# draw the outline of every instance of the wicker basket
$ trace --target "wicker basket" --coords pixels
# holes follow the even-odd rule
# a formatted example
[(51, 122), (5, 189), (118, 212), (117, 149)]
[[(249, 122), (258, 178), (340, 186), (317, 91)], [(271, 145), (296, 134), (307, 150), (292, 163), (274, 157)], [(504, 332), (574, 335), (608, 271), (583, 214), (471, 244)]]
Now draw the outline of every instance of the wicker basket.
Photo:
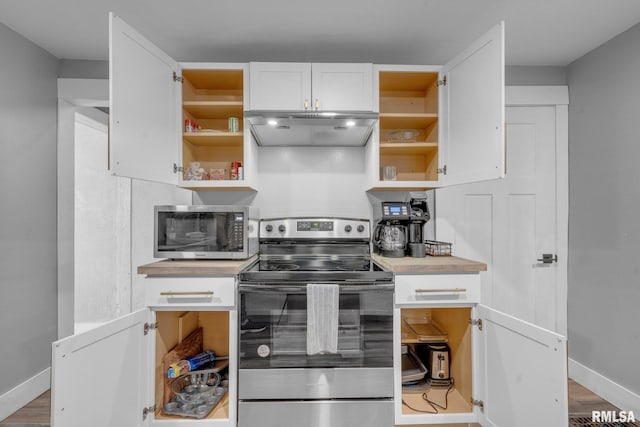
[(450, 243), (438, 241), (430, 240), (426, 240), (425, 244), (426, 254), (433, 256), (451, 256), (451, 250), (452, 244)]

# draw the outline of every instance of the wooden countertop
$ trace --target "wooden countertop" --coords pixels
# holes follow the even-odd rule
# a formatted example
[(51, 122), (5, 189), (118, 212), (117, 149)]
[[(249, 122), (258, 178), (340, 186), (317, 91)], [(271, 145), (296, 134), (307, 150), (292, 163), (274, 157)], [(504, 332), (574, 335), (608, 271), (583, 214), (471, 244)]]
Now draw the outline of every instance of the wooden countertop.
[(393, 258), (383, 257), (377, 254), (372, 254), (370, 258), (383, 267), (395, 273), (417, 274), (424, 273), (475, 273), (487, 270), (487, 265), (483, 263), (452, 256), (433, 257), (428, 255), (422, 258), (407, 257), (399, 258)]
[(137, 273), (153, 276), (171, 275), (172, 276), (234, 276), (252, 263), (257, 259), (257, 254), (247, 260), (164, 260), (144, 265), (138, 267)]
[[(256, 255), (246, 260), (164, 260), (144, 265), (138, 267), (137, 273), (152, 276), (161, 276), (165, 275), (176, 276), (234, 276), (252, 263), (257, 259)], [(395, 273), (415, 274), (428, 273), (475, 273), (488, 270), (486, 264), (453, 256), (436, 257), (428, 256), (421, 258), (406, 257), (400, 258), (388, 258), (372, 253), (371, 258), (381, 266)]]

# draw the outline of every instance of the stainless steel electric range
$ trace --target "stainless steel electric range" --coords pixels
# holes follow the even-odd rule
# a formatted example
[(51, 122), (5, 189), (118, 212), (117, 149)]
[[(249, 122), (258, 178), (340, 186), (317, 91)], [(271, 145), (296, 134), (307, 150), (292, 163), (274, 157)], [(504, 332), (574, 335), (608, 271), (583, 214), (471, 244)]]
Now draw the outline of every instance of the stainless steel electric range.
[(260, 256), (256, 262), (240, 273), (239, 384), (238, 427), (350, 426), (387, 427), (393, 425), (393, 274), (374, 263), (370, 258), (371, 227), (368, 220), (340, 218), (285, 218), (262, 220), (260, 224)]

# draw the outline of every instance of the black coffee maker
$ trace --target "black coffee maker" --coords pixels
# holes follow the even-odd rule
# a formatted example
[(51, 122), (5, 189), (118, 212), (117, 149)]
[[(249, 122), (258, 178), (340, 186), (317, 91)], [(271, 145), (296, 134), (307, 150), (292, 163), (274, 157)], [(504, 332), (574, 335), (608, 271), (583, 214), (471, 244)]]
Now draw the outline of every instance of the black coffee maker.
[(407, 197), (407, 203), (410, 210), (408, 223), (408, 230), (407, 255), (414, 257), (426, 257), (424, 235), (424, 226), (430, 219), (430, 214), (427, 201), (427, 196), (426, 192), (410, 192)]
[(380, 206), (379, 219), (372, 236), (374, 252), (385, 257), (404, 257), (407, 250), (407, 243), (408, 225), (410, 209), (406, 202), (381, 202)]

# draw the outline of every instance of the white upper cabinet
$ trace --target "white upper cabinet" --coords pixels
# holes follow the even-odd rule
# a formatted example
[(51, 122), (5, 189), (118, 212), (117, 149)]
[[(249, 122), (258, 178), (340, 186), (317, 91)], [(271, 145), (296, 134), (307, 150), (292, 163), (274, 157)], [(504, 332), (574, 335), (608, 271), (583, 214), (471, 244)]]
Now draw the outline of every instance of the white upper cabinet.
[(254, 111), (266, 110), (293, 111), (373, 111), (372, 94), (373, 90), (372, 79), (372, 64), (354, 63), (350, 64), (332, 63), (277, 63), (251, 62), (250, 67), (250, 109)]
[(115, 175), (171, 184), (177, 184), (178, 176), (172, 171), (178, 155), (178, 143), (180, 124), (176, 106), (178, 102), (177, 84), (173, 80), (174, 73), (178, 74), (178, 63), (171, 58), (134, 30), (118, 17), (110, 15), (110, 169)]
[(341, 64), (337, 63), (312, 63), (312, 86), (313, 106), (314, 110), (329, 111), (373, 111), (373, 101), (372, 64), (360, 63)]
[(249, 134), (244, 132), (244, 112), (247, 102), (248, 64), (202, 63), (179, 64), (116, 16), (110, 14), (110, 170), (116, 175), (176, 185), (193, 190), (211, 190), (220, 189), (253, 190), (251, 183), (255, 181), (257, 172), (256, 149)]
[(292, 111), (309, 109), (311, 104), (311, 63), (278, 63), (250, 62), (250, 109), (255, 111), (262, 110), (273, 110)]
[[(367, 164), (370, 169), (371, 189), (426, 189), (499, 178), (504, 176), (504, 25), (499, 24), (477, 40), (447, 64), (442, 66), (376, 65), (374, 75), (374, 103), (379, 106), (380, 117), (377, 132), (368, 148)], [(395, 180), (383, 180), (382, 170), (387, 166), (395, 168)]]
[(441, 73), (441, 79), (446, 79), (442, 98), (444, 118), (443, 135), (443, 161), (446, 166), (446, 172), (443, 177), (443, 185), (450, 185), (481, 181), (504, 177), (505, 162), (504, 99), (504, 25), (500, 24), (492, 29), (444, 66)]

